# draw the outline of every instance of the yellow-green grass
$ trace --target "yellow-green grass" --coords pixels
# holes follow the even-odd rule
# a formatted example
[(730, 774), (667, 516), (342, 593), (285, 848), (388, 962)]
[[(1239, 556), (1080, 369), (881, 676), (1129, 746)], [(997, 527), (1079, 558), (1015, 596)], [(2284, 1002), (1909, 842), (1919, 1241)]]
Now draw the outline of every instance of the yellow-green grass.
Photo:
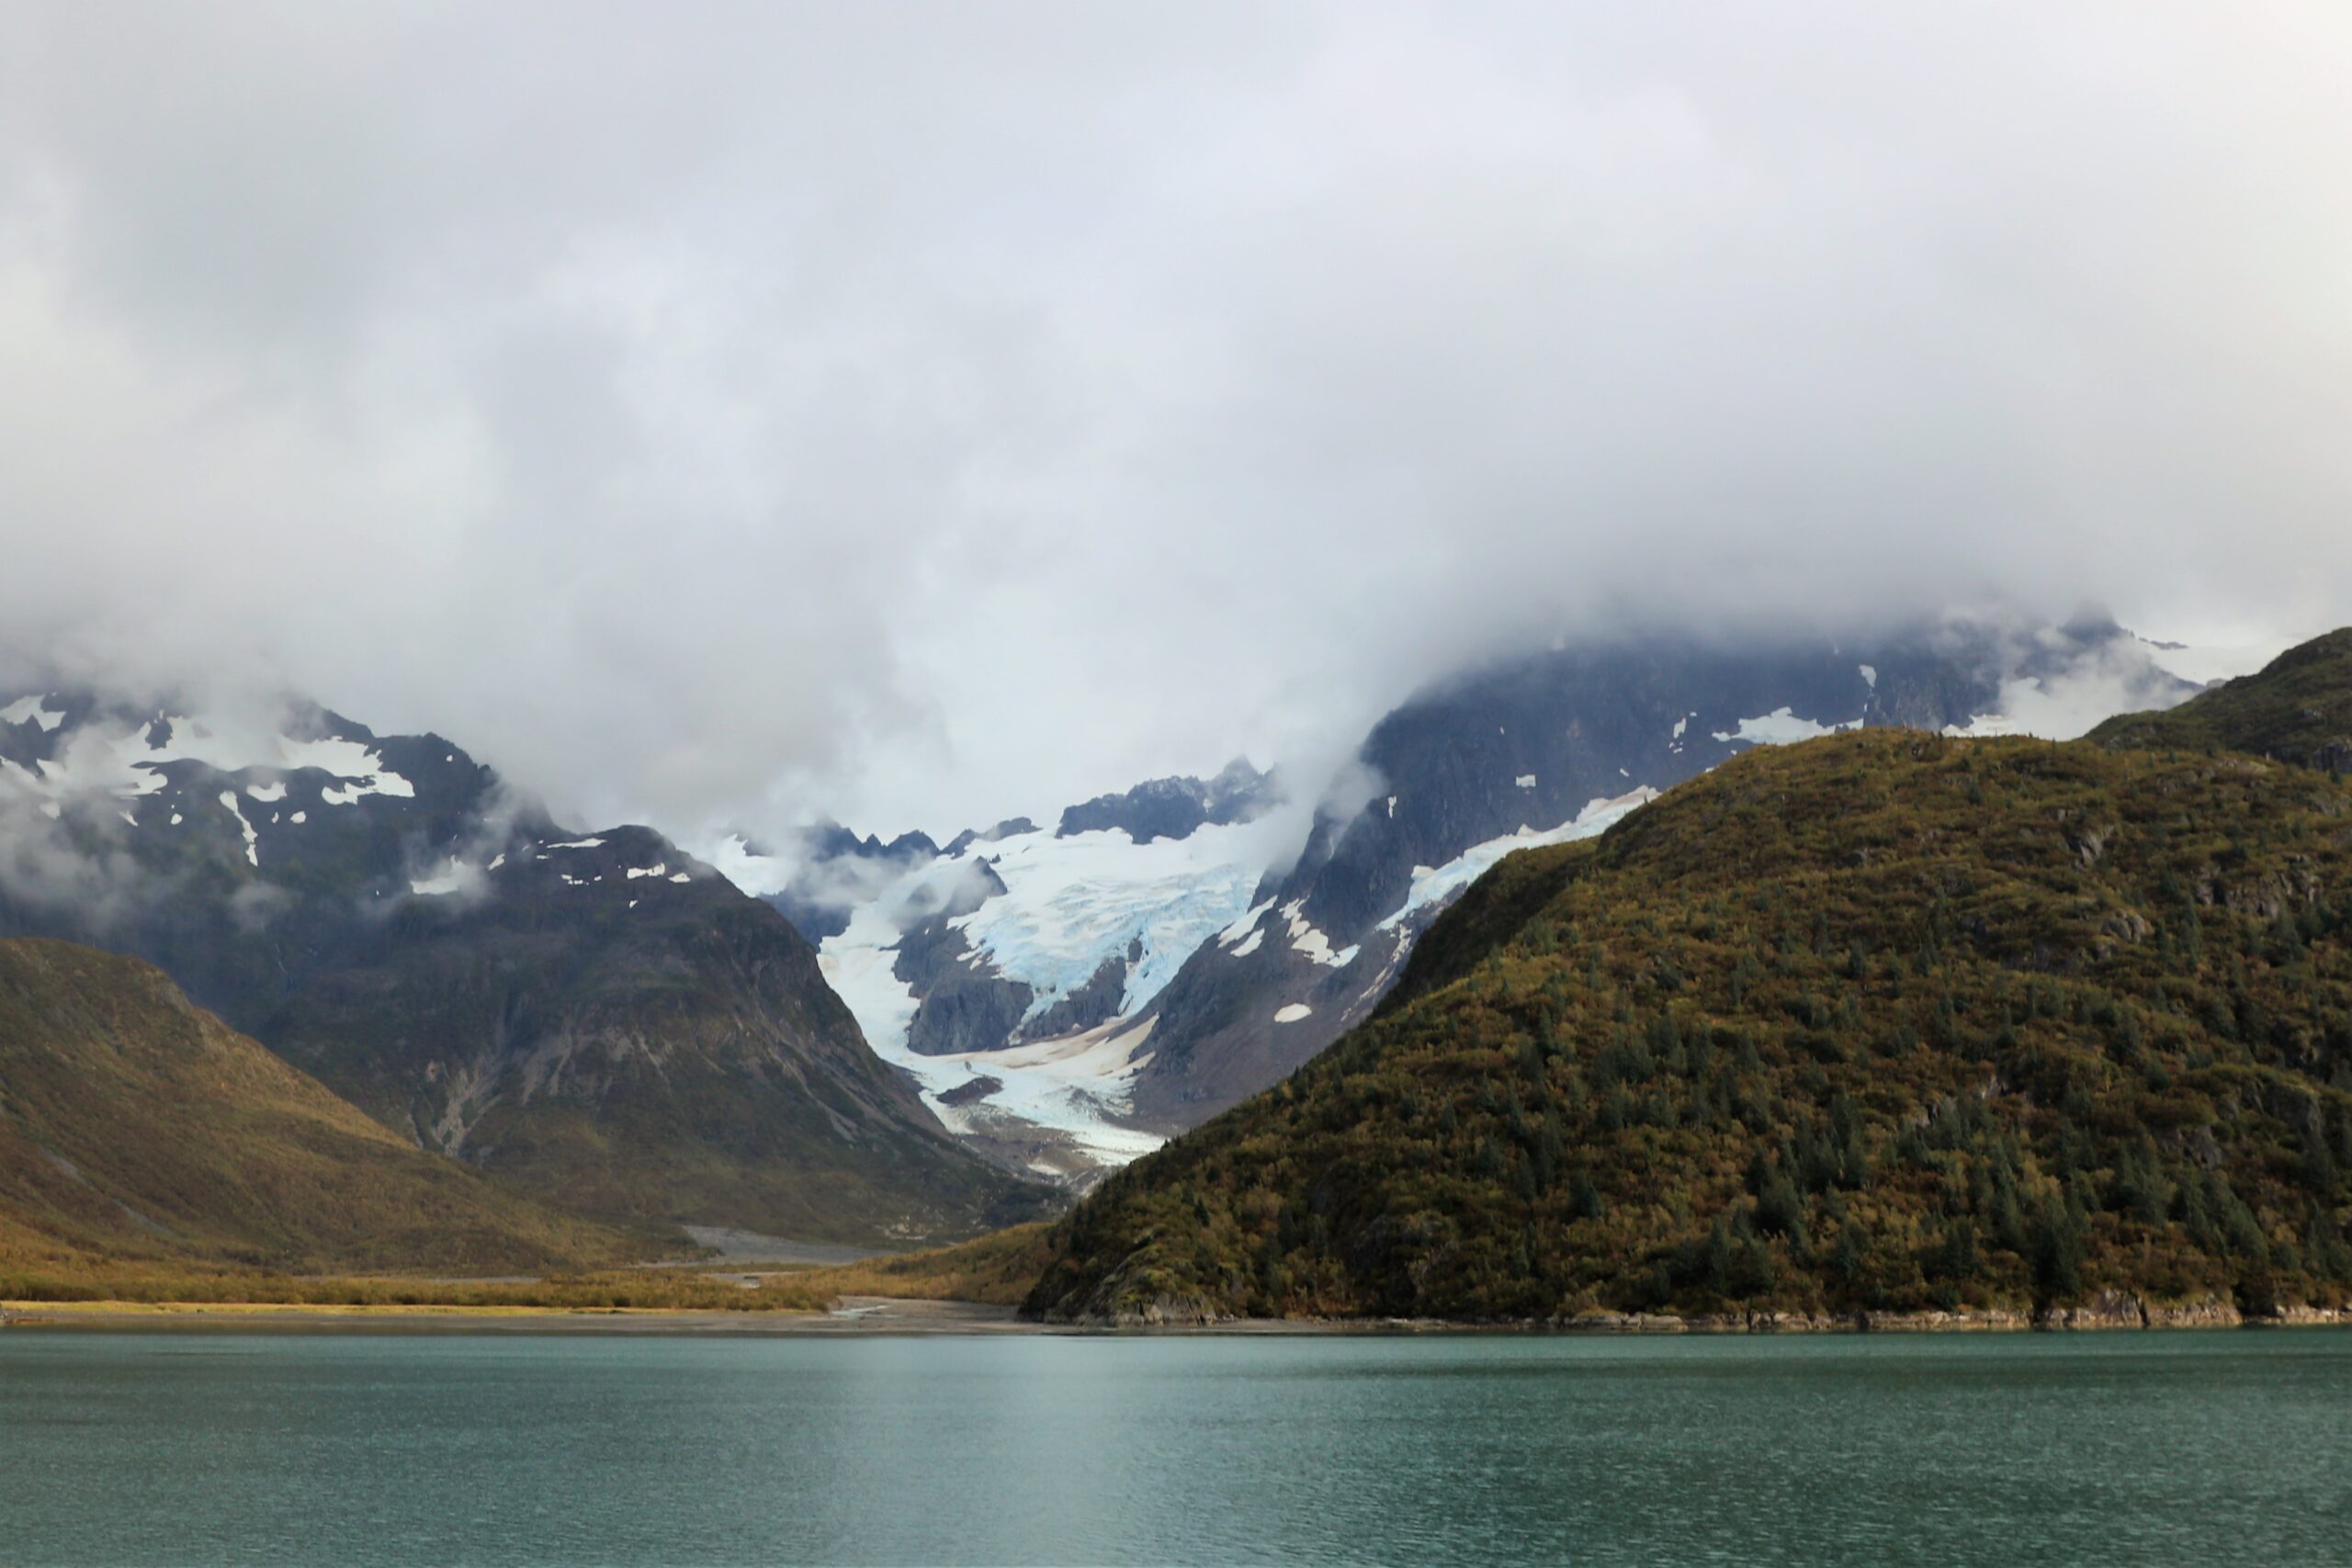
[(18, 1310), (62, 1307), (78, 1310), (237, 1308), (404, 1311), (604, 1311), (763, 1313), (821, 1311), (831, 1304), (834, 1295), (793, 1275), (775, 1275), (748, 1286), (733, 1279), (688, 1270), (614, 1270), (515, 1280), (434, 1280), (404, 1277), (303, 1277), (254, 1273), (149, 1273), (102, 1265), (78, 1272), (0, 1272), (0, 1304)]
[(944, 1248), (865, 1259), (854, 1264), (804, 1270), (782, 1278), (796, 1287), (831, 1299), (857, 1295), (1017, 1305), (1030, 1293), (1051, 1258), (1047, 1223), (1035, 1223), (1008, 1228)]

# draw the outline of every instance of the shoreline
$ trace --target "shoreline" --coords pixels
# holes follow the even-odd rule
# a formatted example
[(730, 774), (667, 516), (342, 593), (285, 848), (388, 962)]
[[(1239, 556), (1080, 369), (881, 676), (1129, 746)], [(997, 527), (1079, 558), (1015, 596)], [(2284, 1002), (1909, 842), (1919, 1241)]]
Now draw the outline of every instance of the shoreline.
[(1430, 1335), (1657, 1336), (2073, 1333), (2352, 1326), (2352, 1309), (2290, 1308), (2274, 1316), (2247, 1318), (2219, 1299), (2150, 1307), (2133, 1298), (2102, 1299), (2040, 1317), (2013, 1311), (1819, 1315), (1761, 1313), (1685, 1317), (1598, 1314), (1566, 1320), (1481, 1322), (1442, 1319), (1244, 1319), (1107, 1323), (1049, 1323), (1020, 1319), (1012, 1307), (911, 1298), (850, 1296), (833, 1310), (739, 1313), (710, 1309), (106, 1302), (0, 1303), (0, 1329), (41, 1332), (211, 1331), (679, 1336), (733, 1337), (985, 1336), (1046, 1337), (1330, 1337)]

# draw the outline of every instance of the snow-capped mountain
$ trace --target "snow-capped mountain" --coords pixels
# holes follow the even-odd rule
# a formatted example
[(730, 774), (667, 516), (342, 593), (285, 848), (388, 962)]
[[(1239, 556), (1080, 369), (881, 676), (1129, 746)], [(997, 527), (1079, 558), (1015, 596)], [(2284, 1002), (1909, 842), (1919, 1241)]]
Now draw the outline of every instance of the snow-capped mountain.
[(1081, 1182), (1284, 1076), (1363, 1017), (1389, 989), (1419, 933), (1464, 887), (1512, 850), (1599, 834), (1662, 791), (1753, 745), (1786, 743), (1862, 725), (1901, 725), (1968, 733), (2075, 734), (2114, 712), (2169, 705), (2198, 688), (2166, 662), (2210, 673), (2193, 652), (2147, 643), (2097, 617), (2035, 633), (1956, 624), (1861, 646), (1774, 643), (1726, 646), (1663, 639), (1554, 649), (1433, 685), (1381, 721), (1361, 749), (1351, 799), (1325, 802), (1302, 830), (1298, 814), (1267, 816), (1281, 789), (1252, 771), (1227, 770), (1217, 781), (1163, 780), (1069, 809), (1050, 832), (1023, 820), (933, 850), (909, 838), (885, 844), (827, 829), (797, 861), (749, 856), (722, 865), (814, 926), (823, 967), (880, 1055), (913, 1076), (942, 1121), (1008, 1162)]
[(1039, 1197), (957, 1146), (905, 1080), (867, 1051), (806, 942), (782, 917), (649, 828), (577, 831), (508, 796), (492, 772), (438, 736), (387, 737), (311, 704), (258, 704), (237, 715), (139, 706), (88, 692), (44, 691), (0, 703), (0, 935), (56, 935), (158, 963), (195, 998), (417, 1142), (590, 1213), (724, 1224), (816, 1239), (956, 1235), (1035, 1209)]

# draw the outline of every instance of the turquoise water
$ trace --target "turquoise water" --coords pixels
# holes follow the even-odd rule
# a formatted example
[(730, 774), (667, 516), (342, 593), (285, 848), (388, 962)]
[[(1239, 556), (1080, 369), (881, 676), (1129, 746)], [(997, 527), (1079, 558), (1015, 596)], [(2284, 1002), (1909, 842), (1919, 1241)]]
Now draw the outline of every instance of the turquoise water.
[(807, 1339), (66, 1333), (0, 1332), (0, 1562), (982, 1562), (2171, 1563), (2352, 1562), (2352, 1335), (2325, 1331), (2064, 1337), (1640, 1339), (1461, 1337), (1254, 1338), (973, 1337)]

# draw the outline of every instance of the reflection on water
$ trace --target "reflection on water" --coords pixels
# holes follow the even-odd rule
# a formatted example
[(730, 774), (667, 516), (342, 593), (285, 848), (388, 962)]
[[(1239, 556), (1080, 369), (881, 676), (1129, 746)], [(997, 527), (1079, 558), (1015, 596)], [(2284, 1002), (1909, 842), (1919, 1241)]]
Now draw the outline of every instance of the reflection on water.
[(1392, 1562), (2025, 1563), (2352, 1561), (2352, 1334), (2313, 1331), (2073, 1337), (1728, 1338), (722, 1338), (0, 1333), (0, 1560), (14, 1562)]

